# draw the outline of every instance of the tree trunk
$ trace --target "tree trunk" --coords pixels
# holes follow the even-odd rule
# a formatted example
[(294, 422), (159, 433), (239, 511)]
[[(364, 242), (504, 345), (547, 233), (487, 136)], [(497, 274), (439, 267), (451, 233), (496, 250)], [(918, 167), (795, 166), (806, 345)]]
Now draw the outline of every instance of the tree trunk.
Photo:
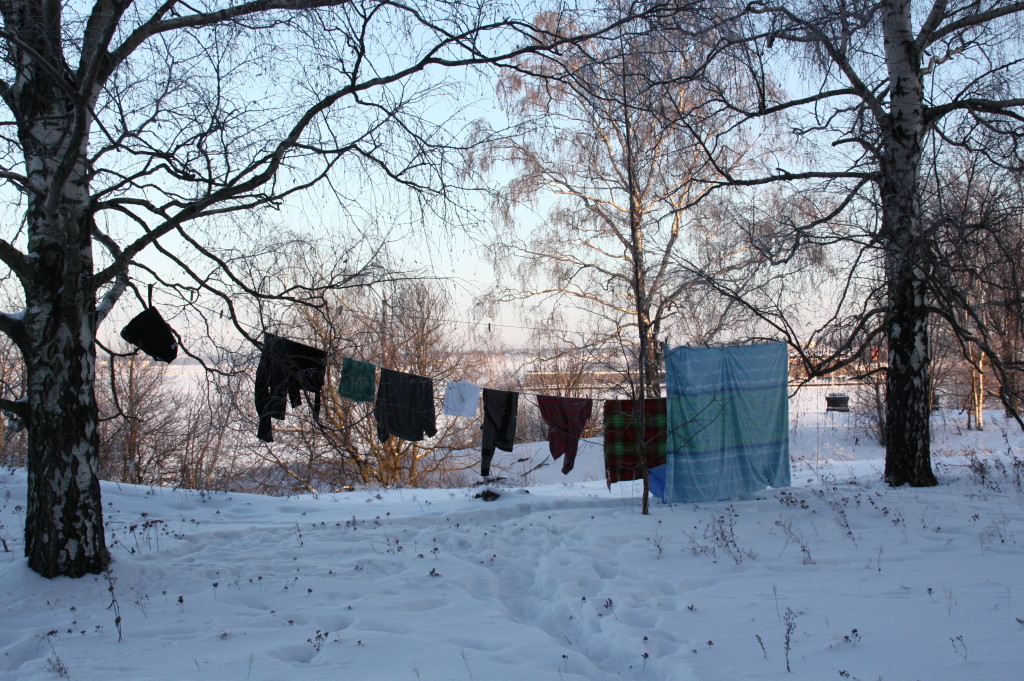
[[(104, 571), (110, 559), (105, 543), (98, 472), (98, 409), (94, 391), (95, 371), (95, 294), (91, 281), (92, 259), (88, 222), (80, 203), (73, 200), (64, 204), (56, 216), (44, 215), (33, 200), (29, 200), (29, 250), (38, 255), (26, 283), (25, 346), (28, 443), (28, 497), (24, 547), (31, 568), (46, 577), (75, 576)], [(69, 189), (71, 199), (77, 192)]]
[(882, 123), (883, 151), (879, 168), (882, 209), (882, 242), (886, 255), (886, 272), (888, 296), (887, 332), (889, 347), (889, 365), (887, 375), (887, 430), (885, 478), (891, 485), (931, 486), (937, 484), (930, 462), (930, 414), (928, 394), (928, 374), (930, 365), (927, 304), (928, 248), (921, 218), (918, 182), (924, 125), (924, 96), (918, 55), (915, 51), (909, 0), (887, 0), (883, 5), (883, 35), (890, 86), (890, 113)]
[(1005, 335), (1002, 347), (1002, 359), (1005, 369), (1004, 383), (1001, 387), (1001, 394), (1003, 398), (1006, 418), (1012, 418), (1020, 414), (1024, 408), (1024, 399), (1020, 396), (1023, 388), (1021, 377), (1024, 373), (1020, 367), (1024, 359), (1024, 353), (1021, 348), (1022, 337), (1020, 320), (1009, 307), (1005, 312)]
[(98, 473), (97, 409), (93, 387), (95, 355), (91, 311), (87, 306), (57, 304), (44, 307), (30, 303), (31, 318), (28, 324), (30, 351), (27, 357), (28, 437), (28, 497), (25, 530), (25, 551), (31, 569), (46, 577), (65, 576), (76, 577), (105, 570), (110, 559), (105, 543)]
[(26, 367), (28, 497), (25, 530), (25, 551), (30, 567), (45, 577), (76, 576), (103, 571), (111, 560), (105, 544), (98, 472), (98, 411), (94, 391), (95, 369), (95, 297), (87, 152), (91, 102), (82, 102), (77, 95), (77, 75), (64, 60), (60, 2), (15, 2), (3, 4), (5, 30), (19, 39), (9, 39), (16, 76), (6, 98), (18, 122), (17, 132), (25, 160), (27, 245), (30, 256), (19, 272), (26, 305), (20, 342)]
[(913, 273), (919, 268), (908, 262), (912, 257), (894, 257), (890, 255), (894, 271), (889, 278), (889, 315), (888, 319), (889, 365), (887, 376), (887, 396), (886, 419), (887, 427), (885, 479), (894, 486), (908, 483), (914, 486), (929, 486), (937, 483), (931, 469), (930, 452), (930, 413), (928, 395), (929, 352), (927, 326), (927, 314), (924, 302), (924, 282)]
[[(937, 484), (930, 463), (930, 414), (928, 394), (929, 346), (925, 300), (925, 286), (914, 251), (907, 246), (906, 253), (889, 253), (889, 297), (888, 320), (889, 364), (887, 375), (887, 399), (886, 418), (887, 428), (885, 478), (891, 485), (927, 486)], [(895, 241), (905, 244), (914, 239), (912, 233)]]
[[(85, 218), (74, 219), (82, 211), (64, 211), (53, 220), (36, 213), (34, 202), (29, 201), (30, 249), (39, 255), (26, 288), (25, 349), (28, 413), (28, 497), (25, 537), (29, 566), (44, 576), (76, 576), (103, 571), (110, 561), (105, 545), (98, 473), (98, 413), (94, 390), (95, 364), (94, 294), (90, 278), (92, 258)], [(68, 226), (61, 218), (72, 220)]]
[[(629, 247), (630, 252), (632, 293), (635, 306), (638, 337), (638, 353), (637, 357), (638, 375), (634, 390), (634, 403), (633, 416), (637, 434), (636, 443), (642, 474), (642, 501), (641, 510), (643, 515), (649, 515), (650, 480), (645, 451), (646, 419), (645, 400), (648, 395), (651, 374), (654, 369), (651, 363), (652, 354), (650, 306), (647, 294), (644, 236), (641, 221), (642, 204), (634, 156), (630, 113), (626, 107), (623, 118), (624, 139), (623, 144), (624, 164), (626, 171), (626, 189), (628, 193)], [(623, 78), (623, 89), (624, 101), (628, 101), (628, 89)]]
[(984, 413), (983, 415), (985, 397), (984, 392), (984, 356), (979, 349), (976, 355), (972, 352), (971, 363), (971, 411), (973, 412), (974, 428), (979, 431), (984, 430)]

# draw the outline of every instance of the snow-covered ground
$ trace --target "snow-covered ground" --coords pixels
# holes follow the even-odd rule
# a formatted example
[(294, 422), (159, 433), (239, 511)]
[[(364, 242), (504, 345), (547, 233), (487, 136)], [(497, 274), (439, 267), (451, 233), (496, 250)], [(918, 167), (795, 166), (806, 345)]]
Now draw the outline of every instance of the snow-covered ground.
[[(330, 495), (276, 498), (103, 484), (113, 567), (109, 576), (46, 580), (28, 570), (21, 555), (26, 474), (21, 470), (0, 470), (0, 534), (10, 551), (0, 553), (0, 679), (142, 680), (147, 679), (497, 681), (585, 679), (728, 680), (742, 679), (952, 681), (1017, 679), (1024, 665), (1024, 437), (992, 411), (985, 433), (960, 432), (964, 417), (951, 413), (936, 416), (936, 470), (942, 485), (931, 489), (888, 488), (880, 480), (882, 451), (847, 414), (825, 414), (823, 394), (808, 389), (791, 402), (794, 487), (698, 507), (653, 505), (650, 517), (640, 515), (636, 484), (604, 485), (599, 443), (585, 443), (573, 474), (563, 479), (556, 464), (535, 469), (521, 485), (500, 487), (495, 502), (474, 498), (481, 488), (445, 490), (366, 490)], [(545, 446), (520, 446), (506, 463), (523, 472), (539, 463)]]

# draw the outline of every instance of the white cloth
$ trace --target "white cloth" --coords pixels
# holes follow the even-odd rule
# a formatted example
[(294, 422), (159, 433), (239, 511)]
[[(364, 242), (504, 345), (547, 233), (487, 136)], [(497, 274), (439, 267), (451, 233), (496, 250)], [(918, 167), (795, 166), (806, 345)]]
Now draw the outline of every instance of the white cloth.
[(476, 416), (480, 396), (481, 388), (467, 381), (447, 382), (446, 392), (443, 407), (444, 414), (451, 416), (463, 416), (472, 418)]

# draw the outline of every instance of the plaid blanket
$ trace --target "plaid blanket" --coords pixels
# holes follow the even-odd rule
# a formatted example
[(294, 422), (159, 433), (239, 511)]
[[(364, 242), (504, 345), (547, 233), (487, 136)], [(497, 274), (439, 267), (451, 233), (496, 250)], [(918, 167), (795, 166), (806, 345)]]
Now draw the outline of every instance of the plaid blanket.
[[(635, 400), (608, 400), (604, 406), (604, 450), (606, 477), (609, 486), (615, 482), (642, 479), (642, 469), (637, 439), (638, 425), (634, 416)], [(644, 400), (643, 404), (645, 420), (643, 449), (648, 469), (666, 463), (666, 400), (662, 398)]]

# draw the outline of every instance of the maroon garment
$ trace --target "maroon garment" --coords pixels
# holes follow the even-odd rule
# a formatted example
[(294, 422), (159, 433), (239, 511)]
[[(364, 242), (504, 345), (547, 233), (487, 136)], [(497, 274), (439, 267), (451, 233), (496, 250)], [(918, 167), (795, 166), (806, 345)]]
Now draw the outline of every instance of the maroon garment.
[(549, 427), (548, 438), (550, 453), (555, 460), (565, 453), (562, 470), (562, 474), (568, 474), (573, 468), (578, 449), (579, 440), (592, 413), (592, 399), (572, 398), (538, 395), (537, 400), (542, 418)]

